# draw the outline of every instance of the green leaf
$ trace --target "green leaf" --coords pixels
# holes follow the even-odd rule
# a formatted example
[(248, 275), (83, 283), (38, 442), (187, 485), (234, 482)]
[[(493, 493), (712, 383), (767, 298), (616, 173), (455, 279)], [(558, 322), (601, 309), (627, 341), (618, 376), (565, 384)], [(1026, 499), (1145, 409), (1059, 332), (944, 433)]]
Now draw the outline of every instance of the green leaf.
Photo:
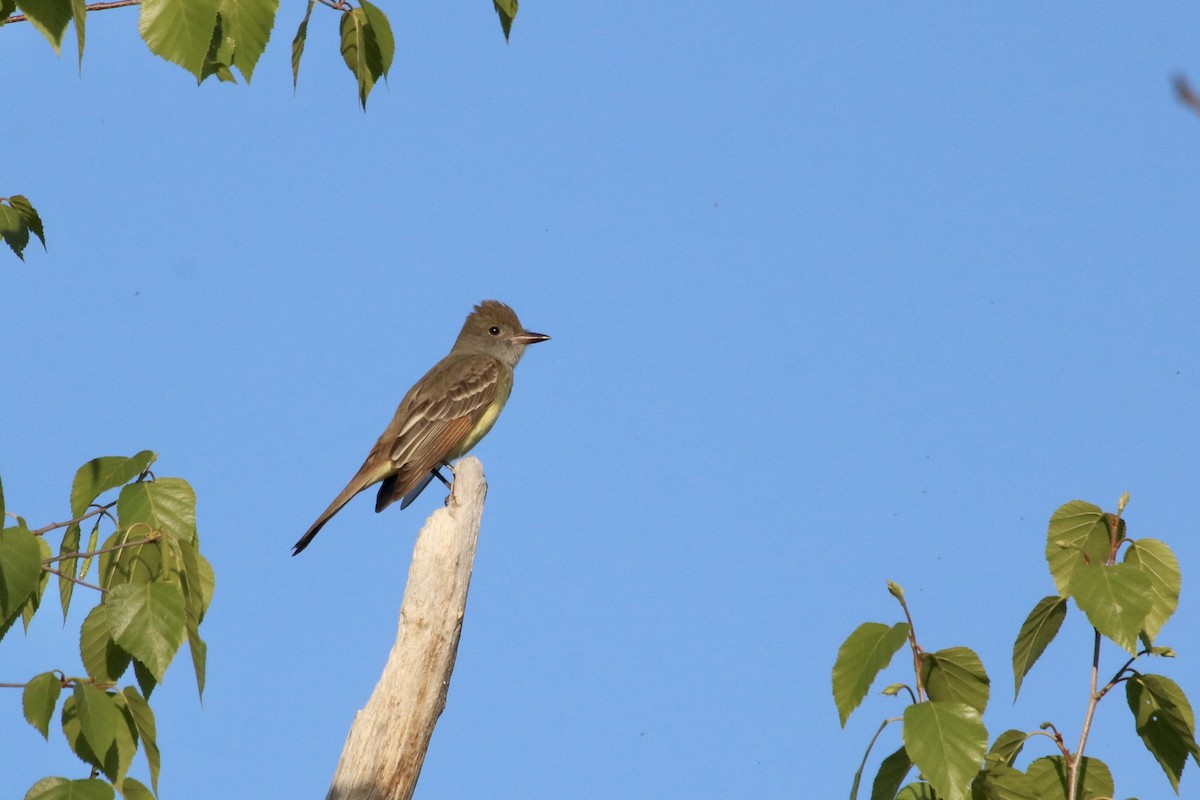
[(80, 628), (80, 649), (81, 659), (88, 676), (98, 684), (109, 685), (116, 683), (128, 668), (131, 656), (113, 640), (107, 609), (103, 604), (93, 607)]
[(305, 16), (299, 26), (296, 34), (292, 42), (292, 65), (294, 92), (298, 83), (298, 72), (301, 59), (307, 39), (307, 28), (311, 14), (317, 0), (309, 0)]
[(929, 784), (922, 782), (913, 782), (904, 787), (896, 796), (896, 800), (934, 800), (934, 796)]
[(48, 740), (48, 726), (60, 696), (62, 687), (60, 679), (54, 672), (46, 672), (33, 677), (24, 688), (22, 698), (25, 719)]
[(24, 800), (114, 800), (114, 788), (105, 781), (94, 778), (75, 780), (69, 780), (59, 777), (47, 777), (37, 782), (26, 794)]
[(518, 10), (518, 0), (493, 0), (495, 9), (500, 19), (506, 42), (508, 41), (512, 25)]
[(231, 69), (234, 58), (233, 41), (223, 35), (223, 17), (218, 13), (213, 31), (209, 49), (206, 54), (200, 77), (201, 82), (214, 74), (218, 77), (220, 81), (234, 83), (238, 82)]
[(150, 790), (137, 780), (132, 778), (126, 777), (123, 781), (120, 788), (121, 793), (124, 800), (155, 800), (155, 796)]
[(340, 27), (341, 37), (341, 53), (346, 64), (357, 80), (360, 104), (365, 112), (367, 96), (383, 72), (382, 55), (374, 32), (365, 11), (361, 8), (353, 8), (342, 15)]
[[(41, 599), (48, 584), (50, 575), (49, 571), (44, 569), (40, 572), (35, 590), (27, 599), (21, 610), (21, 614), (24, 628), (27, 634), (29, 625), (33, 615), (40, 606)], [(39, 553), (39, 564), (47, 564), (52, 557), (52, 552), (49, 545), (41, 536), (35, 538)]]
[(115, 642), (143, 664), (160, 684), (164, 673), (185, 638), (186, 618), (184, 600), (179, 586), (173, 583), (157, 582), (146, 584), (123, 584), (108, 592), (104, 605)]
[(989, 761), (994, 756), (998, 763), (1008, 766), (1012, 766), (1022, 749), (1027, 738), (1026, 734), (1022, 730), (1009, 729), (997, 736), (988, 753)]
[[(1067, 786), (1067, 770), (1064, 760), (1061, 756), (1048, 756), (1035, 760), (1025, 772), (1034, 784), (1035, 796), (1038, 800), (1064, 800), (1068, 797)], [(1077, 800), (1091, 800), (1095, 798), (1112, 798), (1115, 791), (1111, 774), (1105, 764), (1097, 759), (1084, 757), (1080, 763), (1080, 774), (1082, 791), (1077, 795)]]
[(156, 736), (156, 723), (151, 707), (138, 691), (132, 687), (126, 687), (122, 693), (140, 739), (148, 762), (152, 786), (157, 794), (161, 759)]
[[(71, 0), (72, 17), (76, 31), (78, 58), (78, 67), (81, 75), (82, 69), (82, 62), (85, 46), (86, 16), (86, 0)], [(35, 231), (41, 240), (45, 249), (45, 240), (41, 233), (41, 224), (39, 218)]]
[(889, 627), (881, 623), (863, 623), (845, 641), (839, 649), (832, 674), (833, 694), (843, 728), (849, 715), (863, 700), (880, 671), (888, 665), (896, 651), (902, 647), (908, 636), (909, 626), (903, 622)]
[(114, 456), (94, 459), (81, 466), (74, 477), (71, 493), (71, 508), (73, 517), (81, 517), (91, 504), (104, 492), (125, 484), (137, 477), (156, 459), (156, 454), (145, 449), (132, 457)]
[(366, 15), (369, 27), (374, 35), (380, 55), (380, 63), (382, 70), (382, 77), (386, 78), (394, 58), (395, 44), (393, 33), (387, 16), (377, 7), (367, 0), (360, 0), (361, 6)]
[(60, 53), (62, 39), (66, 28), (72, 17), (70, 0), (17, 0), (17, 5), (26, 15), (31, 25), (44, 35), (54, 49), (56, 55)]
[[(71, 579), (77, 576), (79, 564), (79, 558), (66, 558), (57, 561), (57, 568), (61, 574), (59, 578), (59, 589), (60, 603), (63, 613), (63, 620), (65, 624), (75, 584)], [(78, 523), (70, 523), (60, 543), (59, 554), (60, 558), (66, 554), (79, 552), (81, 529)]]
[(972, 706), (981, 714), (985, 711), (990, 692), (990, 682), (983, 665), (976, 653), (966, 647), (953, 647), (926, 654), (923, 660), (923, 679), (930, 700), (963, 703)]
[(1048, 596), (1038, 602), (1025, 620), (1014, 643), (1012, 659), (1014, 678), (1014, 703), (1018, 695), (1023, 679), (1059, 631), (1067, 611), (1067, 602), (1065, 598), (1057, 596)]
[(908, 706), (904, 711), (903, 742), (910, 758), (943, 800), (964, 800), (967, 796), (971, 782), (978, 771), (987, 748), (987, 731), (976, 708), (964, 703), (928, 701)]
[(29, 229), (19, 212), (9, 206), (0, 203), (0, 236), (23, 262), (23, 250), (28, 243)]
[(207, 646), (199, 634), (197, 624), (194, 619), (189, 618), (187, 629), (187, 636), (199, 694), (202, 699), (206, 681), (206, 662)]
[(1032, 780), (1025, 773), (1006, 765), (994, 765), (978, 773), (971, 787), (971, 800), (1040, 800)]
[(142, 535), (155, 531), (161, 531), (175, 538), (189, 542), (194, 541), (196, 528), (195, 511), (195, 493), (187, 482), (178, 478), (160, 478), (154, 481), (140, 482), (126, 486), (119, 495), (117, 509), (122, 528), (144, 523), (147, 529)]
[(905, 778), (913, 766), (903, 745), (883, 760), (878, 770), (872, 786), (871, 800), (891, 800), (895, 797)]
[(1152, 539), (1137, 539), (1125, 552), (1124, 563), (1132, 565), (1149, 577), (1152, 604), (1144, 622), (1144, 630), (1149, 640), (1153, 641), (1165, 623), (1177, 609), (1181, 585), (1181, 571), (1178, 562), (1170, 548), (1163, 542)]
[(98, 755), (103, 762), (100, 766), (112, 781), (120, 770), (111, 757), (117, 749), (117, 739), (120, 728), (126, 725), (123, 715), (108, 693), (82, 683), (76, 683), (73, 689), (74, 710), (80, 725), (80, 733), (93, 754)]
[(1152, 604), (1150, 579), (1136, 567), (1127, 564), (1084, 566), (1073, 573), (1070, 587), (1071, 593), (1091, 624), (1101, 633), (1132, 654), (1137, 652), (1138, 637)]
[(1055, 511), (1050, 520), (1045, 554), (1051, 573), (1060, 596), (1067, 596), (1069, 584), (1074, 571), (1085, 563), (1101, 564), (1107, 561), (1111, 548), (1111, 539), (1107, 515), (1099, 508), (1086, 502), (1075, 500), (1065, 504)]
[(22, 610), (30, 596), (37, 590), (42, 577), (41, 551), (37, 539), (29, 530), (19, 527), (11, 527), (0, 531), (0, 622), (7, 622)]
[(237, 68), (249, 85), (255, 67), (268, 42), (278, 8), (278, 0), (222, 0), (219, 7), (222, 33), (227, 42), (232, 57), (229, 63)]
[[(0, 25), (1, 27), (16, 10), (16, 4), (15, 0), (0, 0)], [(4, 517), (0, 512), (0, 520)]]
[(0, 482), (0, 529), (4, 529), (5, 513), (5, 504), (3, 492), (2, 482)]
[(157, 684), (157, 681), (147, 668), (138, 660), (134, 658), (134, 662), (135, 677), (143, 696), (149, 698)]
[(1194, 716), (1189, 702), (1180, 687), (1170, 679), (1159, 675), (1133, 675), (1126, 683), (1127, 702), (1135, 719), (1135, 727), (1145, 746), (1159, 763), (1177, 793), (1179, 789), (1179, 779), (1189, 754), (1195, 759), (1200, 757), (1195, 738)]
[(39, 239), (45, 251), (46, 247), (43, 225), (37, 212), (25, 196), (17, 194), (9, 197), (9, 203), (18, 213), (27, 227)]
[(179, 65), (195, 76), (198, 83), (202, 78), (202, 71), (217, 22), (217, 14), (222, 0), (143, 0), (139, 17), (138, 29), (143, 39), (154, 54)]
[(183, 583), (189, 616), (194, 616), (197, 625), (202, 621), (211, 602), (215, 586), (215, 576), (212, 566), (204, 556), (199, 553), (196, 542), (180, 544), (181, 560), (184, 566), (184, 579)]

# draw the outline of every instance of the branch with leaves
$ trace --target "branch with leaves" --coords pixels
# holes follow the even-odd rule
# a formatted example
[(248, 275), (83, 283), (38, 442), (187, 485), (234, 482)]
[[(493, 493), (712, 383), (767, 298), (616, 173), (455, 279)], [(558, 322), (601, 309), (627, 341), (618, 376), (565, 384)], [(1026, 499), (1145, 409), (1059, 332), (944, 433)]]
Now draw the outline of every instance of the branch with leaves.
[[(27, 635), (52, 575), (57, 577), (61, 610), (66, 621), (76, 585), (98, 591), (98, 601), (81, 624), (79, 650), (85, 675), (70, 678), (63, 668), (46, 670), (22, 682), (5, 682), (0, 687), (22, 688), (24, 717), (46, 739), (64, 689), (69, 690), (59, 715), (67, 743), (86, 768), (86, 778), (48, 777), (36, 782), (26, 795), (27, 800), (64, 797), (112, 797), (114, 790), (126, 798), (152, 798), (157, 791), (160, 764), (155, 721), (148, 699), (187, 640), (199, 692), (204, 693), (207, 648), (198, 631), (212, 598), (215, 580), (211, 564), (200, 554), (195, 517), (195, 496), (190, 486), (180, 478), (156, 478), (148, 469), (157, 456), (145, 450), (131, 457), (104, 457), (87, 462), (76, 472), (70, 495), (71, 519), (32, 529), (19, 515), (9, 514), (17, 524), (0, 530), (0, 640), (20, 618)], [(138, 748), (145, 754), (152, 789), (128, 774)], [(57, 555), (53, 555), (47, 535), (62, 532)], [(116, 688), (131, 666), (136, 684)], [(118, 489), (116, 499), (99, 505), (98, 497)], [(87, 545), (82, 547), (84, 523), (92, 523)], [(0, 520), (5, 519), (4, 496), (0, 486)], [(95, 583), (84, 579), (97, 563)], [(113, 528), (101, 542), (102, 526)]]
[[(138, 5), (138, 32), (152, 53), (183, 68), (195, 77), (198, 84), (213, 76), (222, 82), (237, 83), (236, 71), (248, 85), (275, 26), (280, 0), (111, 0), (89, 4), (82, 0), (0, 0), (0, 28), (10, 23), (27, 22), (44, 36), (58, 56), (69, 24), (74, 24), (80, 70), (85, 49), (87, 13)], [(310, 19), (317, 3), (341, 15), (336, 42), (343, 60), (355, 79), (358, 100), (364, 112), (370, 92), (381, 78), (386, 79), (394, 58), (395, 40), (390, 22), (383, 10), (368, 0), (310, 0), (292, 42), (291, 64), (294, 89), (298, 86), (299, 67), (307, 43)], [(20, 194), (0, 199), (0, 237), (22, 261), (31, 233), (46, 247), (41, 219), (30, 202)], [(518, 8), (518, 0), (492, 0), (507, 42)]]
[[(1088, 699), (1075, 752), (1071, 752), (1057, 726), (1046, 721), (1035, 731), (1007, 730), (990, 745), (982, 718), (989, 699), (990, 681), (978, 656), (968, 648), (956, 647), (930, 652), (921, 647), (913, 631), (912, 617), (899, 585), (889, 582), (888, 589), (903, 608), (906, 621), (893, 624), (863, 623), (841, 645), (833, 671), (833, 693), (842, 726), (866, 696), (872, 684), (906, 642), (912, 652), (915, 690), (906, 684), (891, 684), (882, 693), (894, 697), (906, 688), (912, 701), (901, 716), (886, 720), (872, 739), (852, 784), (851, 797), (855, 799), (870, 752), (883, 730), (892, 723), (902, 722), (902, 746), (882, 760), (872, 785), (871, 800), (934, 798), (964, 800), (968, 797), (1026, 797), (1092, 800), (1114, 797), (1113, 778), (1103, 761), (1084, 755), (1098, 704), (1118, 685), (1123, 684), (1137, 735), (1159, 763), (1176, 793), (1186, 760), (1200, 758), (1191, 706), (1180, 686), (1166, 676), (1140, 673), (1135, 667), (1141, 658), (1175, 656), (1170, 648), (1153, 644), (1160, 630), (1177, 608), (1182, 575), (1169, 546), (1155, 539), (1128, 539), (1122, 516), (1128, 497), (1121, 497), (1116, 515), (1077, 500), (1060, 507), (1050, 519), (1045, 554), (1058, 594), (1039, 600), (1021, 627), (1013, 647), (1014, 700), (1028, 672), (1059, 632), (1072, 599), (1094, 629)], [(1126, 651), (1129, 656), (1106, 684), (1099, 686), (1101, 647), (1104, 638)], [(1036, 737), (1050, 738), (1057, 754), (1039, 757), (1022, 770), (1015, 763), (1027, 741)], [(922, 779), (902, 786), (913, 766), (919, 769)]]

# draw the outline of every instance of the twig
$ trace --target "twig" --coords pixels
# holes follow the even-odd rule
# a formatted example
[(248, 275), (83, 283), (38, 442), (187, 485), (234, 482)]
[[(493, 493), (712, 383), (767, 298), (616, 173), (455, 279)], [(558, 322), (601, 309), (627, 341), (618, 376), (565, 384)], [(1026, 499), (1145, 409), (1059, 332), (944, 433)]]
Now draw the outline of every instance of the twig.
[[(113, 0), (109, 2), (100, 2), (85, 6), (85, 11), (89, 12), (93, 11), (132, 6), (141, 4), (141, 0)], [(7, 18), (6, 23), (29, 21), (26, 15), (15, 15)]]
[(115, 505), (115, 501), (103, 506), (99, 506), (77, 518), (63, 522), (53, 523), (38, 529), (31, 531), (34, 536), (40, 536), (52, 530), (73, 524), (77, 524), (91, 517), (104, 513)]
[(80, 579), (69, 576), (57, 569), (43, 565), (43, 569), (73, 583), (98, 591), (105, 594), (107, 590), (97, 585), (89, 583)]
[(47, 565), (54, 562), (74, 558), (82, 558), (91, 557), (129, 547), (156, 542), (162, 538), (160, 534), (153, 534), (145, 539), (117, 544), (109, 547), (87, 552), (76, 552), (62, 555), (44, 560), (42, 564)]

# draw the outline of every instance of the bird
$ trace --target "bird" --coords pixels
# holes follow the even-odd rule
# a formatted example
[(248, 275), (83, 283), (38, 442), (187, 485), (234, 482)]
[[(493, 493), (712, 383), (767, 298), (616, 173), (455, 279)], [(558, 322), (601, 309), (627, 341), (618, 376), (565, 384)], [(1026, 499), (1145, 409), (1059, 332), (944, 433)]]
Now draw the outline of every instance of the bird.
[(350, 482), (293, 547), (293, 557), (303, 551), (327, 522), (356, 495), (378, 483), (376, 513), (400, 499), (402, 509), (408, 506), (435, 476), (450, 486), (438, 469), (466, 454), (492, 429), (513, 388), (514, 370), (528, 345), (549, 340), (550, 336), (525, 330), (512, 308), (496, 300), (484, 300), (473, 307), (448, 355), (431, 368), (403, 397), (392, 419)]

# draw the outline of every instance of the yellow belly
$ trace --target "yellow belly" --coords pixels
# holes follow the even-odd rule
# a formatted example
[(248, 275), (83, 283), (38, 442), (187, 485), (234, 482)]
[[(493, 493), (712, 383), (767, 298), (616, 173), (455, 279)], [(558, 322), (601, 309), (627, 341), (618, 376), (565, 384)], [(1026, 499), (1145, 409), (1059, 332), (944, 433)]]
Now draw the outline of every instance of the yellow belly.
[(509, 380), (501, 382), (497, 389), (496, 397), (474, 426), (463, 439), (458, 446), (447, 455), (447, 460), (459, 458), (471, 450), (493, 427), (512, 390), (511, 372)]

